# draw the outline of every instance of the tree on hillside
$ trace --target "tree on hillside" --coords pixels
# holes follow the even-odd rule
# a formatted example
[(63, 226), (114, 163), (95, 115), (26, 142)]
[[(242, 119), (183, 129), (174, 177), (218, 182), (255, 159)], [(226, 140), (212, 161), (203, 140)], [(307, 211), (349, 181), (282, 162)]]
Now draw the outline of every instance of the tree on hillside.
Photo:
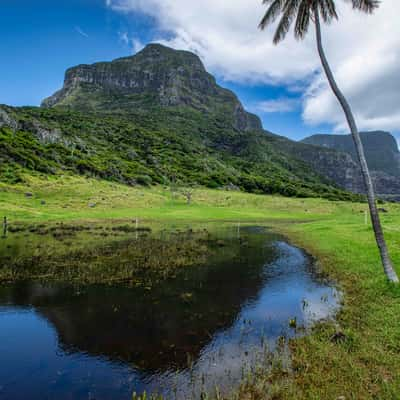
[[(280, 18), (273, 38), (274, 45), (280, 43), (286, 36), (294, 21), (294, 34), (297, 39), (302, 40), (307, 33), (311, 22), (315, 27), (318, 51), (322, 65), (330, 86), (341, 106), (345, 115), (355, 144), (366, 189), (371, 218), (377, 244), (379, 249), (384, 271), (389, 281), (398, 283), (399, 279), (392, 265), (388, 252), (377, 208), (373, 184), (367, 164), (362, 143), (350, 105), (339, 88), (336, 82), (328, 62), (322, 45), (321, 22), (329, 23), (338, 18), (335, 0), (262, 0), (268, 8), (258, 27), (264, 29)], [(344, 0), (352, 3), (353, 9), (370, 14), (379, 6), (380, 0)]]
[(182, 189), (182, 193), (183, 195), (186, 199), (187, 204), (190, 205), (193, 197), (194, 192), (194, 188), (192, 187), (186, 187)]

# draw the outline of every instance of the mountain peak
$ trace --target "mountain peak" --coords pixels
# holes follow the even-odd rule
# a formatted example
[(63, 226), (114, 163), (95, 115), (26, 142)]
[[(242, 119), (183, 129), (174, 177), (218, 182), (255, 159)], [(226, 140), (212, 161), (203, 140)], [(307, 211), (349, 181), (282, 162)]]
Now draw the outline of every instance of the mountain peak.
[(150, 43), (146, 45), (143, 49), (139, 51), (136, 55), (140, 54), (151, 55), (175, 55), (173, 56), (179, 55), (195, 60), (203, 65), (198, 55), (190, 51), (177, 49), (169, 47), (160, 43), (154, 42), (155, 43)]
[(119, 111), (117, 112), (150, 111), (157, 107), (169, 108), (174, 107), (186, 107), (210, 115), (222, 115), (231, 119), (233, 128), (241, 131), (262, 130), (261, 122), (258, 117), (245, 111), (242, 105), (234, 93), (219, 86), (213, 76), (207, 72), (201, 60), (196, 54), (186, 51), (176, 50), (157, 43), (151, 43), (135, 55), (116, 59), (110, 62), (101, 62), (89, 65), (84, 64), (69, 68), (66, 72), (63, 88), (42, 102), (42, 107), (64, 106), (76, 109), (108, 112)]
[(120, 58), (111, 62), (116, 63), (131, 62), (136, 63), (145, 61), (152, 63), (171, 63), (176, 66), (180, 66), (189, 65), (193, 68), (206, 72), (204, 65), (198, 55), (189, 51), (181, 50), (177, 50), (159, 43), (150, 43), (134, 55)]

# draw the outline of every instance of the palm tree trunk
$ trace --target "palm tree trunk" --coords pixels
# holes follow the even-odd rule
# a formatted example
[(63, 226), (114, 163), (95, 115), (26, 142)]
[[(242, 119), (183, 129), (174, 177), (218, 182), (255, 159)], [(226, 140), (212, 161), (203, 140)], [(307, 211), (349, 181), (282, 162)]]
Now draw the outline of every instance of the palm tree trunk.
[(346, 117), (355, 145), (366, 189), (371, 218), (376, 241), (379, 249), (384, 271), (389, 281), (398, 283), (399, 279), (392, 265), (385, 240), (376, 203), (374, 189), (365, 156), (364, 150), (354, 117), (349, 104), (343, 94), (340, 90), (336, 82), (328, 62), (322, 45), (321, 30), (318, 7), (316, 6), (314, 10), (317, 43), (318, 51), (322, 64), (324, 70), (330, 85), (342, 108)]

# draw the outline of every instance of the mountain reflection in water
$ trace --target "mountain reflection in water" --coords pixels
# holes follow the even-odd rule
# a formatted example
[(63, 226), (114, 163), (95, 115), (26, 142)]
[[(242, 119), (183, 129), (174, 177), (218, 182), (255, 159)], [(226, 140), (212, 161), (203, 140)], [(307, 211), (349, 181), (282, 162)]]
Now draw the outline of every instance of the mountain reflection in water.
[(229, 230), (219, 235), (225, 242), (207, 265), (183, 269), (177, 277), (152, 288), (131, 288), (123, 286), (91, 286), (79, 287), (25, 283), (0, 287), (0, 352), (2, 359), (0, 367), (0, 398), (15, 399), (40, 399), (47, 398), (70, 399), (112, 399), (131, 398), (132, 392), (150, 391), (161, 392), (172, 398), (198, 397), (202, 390), (212, 390), (217, 385), (224, 392), (237, 385), (245, 369), (253, 366), (263, 357), (267, 344), (271, 350), (280, 335), (293, 336), (294, 332), (287, 322), (295, 317), (298, 324), (307, 326), (315, 320), (331, 316), (337, 307), (336, 290), (318, 280), (313, 272), (311, 260), (304, 252), (284, 242), (281, 237), (257, 228), (242, 228), (240, 241)]

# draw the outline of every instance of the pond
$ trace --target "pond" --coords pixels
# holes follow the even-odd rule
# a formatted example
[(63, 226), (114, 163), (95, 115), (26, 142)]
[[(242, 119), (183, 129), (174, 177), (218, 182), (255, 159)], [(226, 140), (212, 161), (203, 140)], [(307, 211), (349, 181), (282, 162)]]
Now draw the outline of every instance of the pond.
[[(319, 277), (315, 270), (312, 258), (302, 250), (291, 245), (283, 238), (261, 227), (226, 227), (214, 235), (215, 250), (205, 263), (183, 268), (176, 275), (150, 287), (126, 285), (85, 285), (21, 281), (16, 283), (0, 285), (0, 399), (132, 399), (132, 393), (159, 393), (170, 399), (200, 398), (201, 393), (219, 391), (226, 394), (235, 389), (246, 374), (261, 365), (282, 339), (304, 334), (306, 328), (316, 321), (333, 317), (339, 306), (339, 297), (335, 288)], [(114, 262), (108, 255), (107, 262)]]

